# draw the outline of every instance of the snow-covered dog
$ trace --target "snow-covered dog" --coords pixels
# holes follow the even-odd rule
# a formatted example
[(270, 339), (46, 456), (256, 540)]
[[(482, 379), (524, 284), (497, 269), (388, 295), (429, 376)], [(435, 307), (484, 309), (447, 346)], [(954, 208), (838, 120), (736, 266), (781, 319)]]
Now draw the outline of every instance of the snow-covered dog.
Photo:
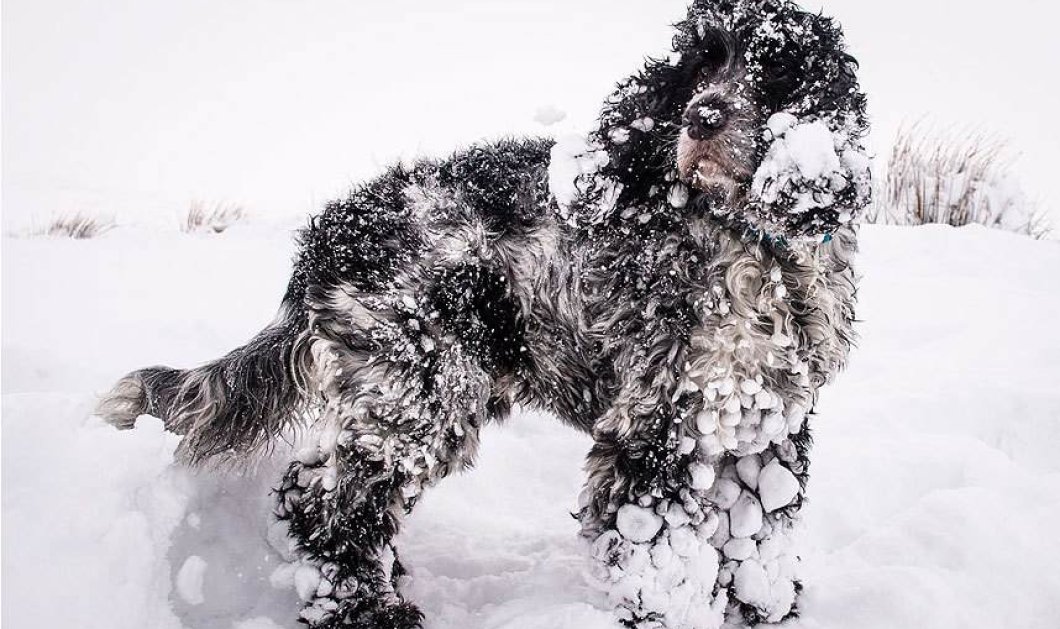
[(674, 52), (621, 83), (604, 107), (599, 128), (581, 141), (508, 141), (474, 147), (446, 159), (395, 167), (327, 207), (304, 231), (293, 277), (277, 321), (244, 347), (204, 367), (183, 371), (160, 367), (133, 372), (102, 403), (101, 412), (119, 426), (131, 426), (139, 414), (156, 415), (184, 437), (181, 450), (189, 462), (249, 456), (297, 420), (312, 419), (320, 437), (291, 464), (278, 490), (277, 516), (294, 540), (303, 569), (301, 618), (312, 627), (417, 627), (421, 614), (399, 594), (401, 570), (392, 543), (399, 524), (426, 487), (473, 462), (480, 428), (519, 404), (547, 409), (595, 438), (578, 515), (592, 560), (590, 575), (627, 626), (682, 628), (778, 621), (794, 613), (799, 587), (788, 537), (803, 500), (810, 438), (805, 421), (820, 388), (841, 368), (851, 342), (855, 281), (850, 262), (855, 246), (852, 218), (869, 198), (864, 101), (836, 25), (781, 0), (698, 0), (676, 29)]

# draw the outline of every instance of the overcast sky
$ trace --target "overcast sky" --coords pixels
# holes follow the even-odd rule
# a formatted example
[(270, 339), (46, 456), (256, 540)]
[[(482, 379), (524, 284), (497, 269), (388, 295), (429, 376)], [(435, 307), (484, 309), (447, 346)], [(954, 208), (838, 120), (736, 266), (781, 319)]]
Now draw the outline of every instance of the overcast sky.
[[(684, 14), (683, 0), (363, 1), (341, 0), (4, 0), (2, 5), (3, 221), (7, 229), (39, 220), (57, 211), (88, 210), (140, 221), (171, 221), (192, 202), (237, 203), (263, 216), (302, 214), (398, 157), (443, 153), (481, 138), (555, 131), (533, 120), (536, 109), (550, 104), (570, 114), (562, 126), (586, 128), (614, 82), (635, 69), (645, 55), (665, 50), (670, 36), (668, 24)], [(859, 61), (875, 127), (874, 145), (883, 156), (896, 126), (923, 118), (936, 124), (985, 131), (1006, 139), (1022, 156), (1018, 169), (1026, 189), (1060, 214), (1060, 195), (1053, 184), (1060, 145), (1057, 10), (1051, 1), (955, 2), (936, 0), (836, 0), (806, 4), (840, 18)]]

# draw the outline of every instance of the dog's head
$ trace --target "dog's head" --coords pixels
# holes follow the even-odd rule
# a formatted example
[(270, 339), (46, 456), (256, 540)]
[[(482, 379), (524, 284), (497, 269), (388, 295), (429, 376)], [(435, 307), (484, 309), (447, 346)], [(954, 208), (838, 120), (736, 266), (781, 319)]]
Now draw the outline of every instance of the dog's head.
[(600, 127), (591, 138), (598, 152), (598, 195), (617, 217), (676, 212), (709, 213), (767, 235), (789, 239), (822, 237), (849, 221), (869, 200), (869, 171), (861, 140), (866, 133), (865, 100), (855, 77), (856, 61), (845, 52), (841, 32), (831, 19), (802, 11), (788, 0), (697, 0), (676, 28), (672, 54), (666, 59), (650, 59), (643, 71), (621, 83), (604, 107)]

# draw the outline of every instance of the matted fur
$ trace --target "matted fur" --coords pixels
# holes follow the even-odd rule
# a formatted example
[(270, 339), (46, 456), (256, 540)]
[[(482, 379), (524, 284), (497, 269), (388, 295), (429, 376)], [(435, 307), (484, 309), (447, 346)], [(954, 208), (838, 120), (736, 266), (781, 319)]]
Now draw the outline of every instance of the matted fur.
[[(300, 235), (300, 253), (279, 321), (243, 348), (197, 370), (146, 369), (124, 378), (100, 408), (117, 425), (128, 428), (139, 413), (157, 414), (185, 437), (181, 451), (192, 462), (247, 455), (298, 417), (313, 416), (319, 439), (292, 462), (277, 491), (276, 516), (297, 544), (297, 561), (320, 572), (319, 587), (305, 597), (301, 619), (312, 627), (418, 627), (421, 614), (400, 596), (401, 566), (392, 542), (400, 522), (428, 486), (474, 462), (481, 425), (506, 415), (515, 404), (546, 409), (594, 438), (578, 515), (591, 559), (591, 577), (625, 626), (683, 628), (775, 622), (794, 614), (799, 587), (788, 539), (804, 497), (810, 439), (806, 421), (821, 387), (841, 368), (853, 337), (855, 229), (850, 220), (868, 202), (864, 101), (836, 25), (779, 0), (697, 1), (676, 29), (673, 54), (622, 82), (604, 106), (599, 128), (578, 143), (554, 145), (548, 140), (501, 141), (389, 171), (327, 206)], [(792, 146), (822, 139), (829, 169), (816, 174), (792, 161)]]

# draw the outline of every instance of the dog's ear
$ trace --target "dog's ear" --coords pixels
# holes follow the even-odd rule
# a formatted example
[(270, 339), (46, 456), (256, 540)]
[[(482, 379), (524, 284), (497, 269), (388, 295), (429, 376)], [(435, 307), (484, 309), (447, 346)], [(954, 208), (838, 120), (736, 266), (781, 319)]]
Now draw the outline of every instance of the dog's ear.
[(836, 54), (834, 61), (830, 66), (825, 74), (825, 87), (822, 91), (818, 105), (819, 109), (837, 111), (865, 111), (865, 98), (860, 89), (856, 74), (858, 67), (858, 62), (853, 56), (841, 51)]
[(606, 102), (600, 116), (600, 126), (591, 136), (592, 143), (607, 154), (606, 164), (600, 168), (600, 175), (618, 185), (611, 188), (621, 190), (621, 205), (643, 204), (658, 196), (658, 182), (666, 180), (673, 168), (672, 148), (681, 127), (681, 116), (697, 85), (693, 75), (698, 71), (693, 61), (679, 54), (667, 59), (648, 59), (640, 72), (620, 83)]
[[(603, 176), (618, 185), (611, 188), (621, 190), (621, 205), (653, 203), (666, 194), (658, 182), (671, 180), (675, 174), (672, 151), (682, 125), (682, 116), (697, 87), (714, 75), (727, 71), (740, 54), (735, 37), (712, 15), (718, 11), (718, 6), (710, 6), (710, 17), (698, 3), (690, 9), (689, 18), (674, 25), (673, 53), (664, 59), (648, 58), (640, 72), (619, 83), (605, 104), (600, 117), (601, 125), (592, 137), (594, 144), (608, 154), (608, 163), (599, 171)], [(734, 2), (721, 2), (733, 6)]]
[(864, 97), (859, 88), (856, 73), (858, 66), (857, 61), (845, 49), (845, 44), (841, 30), (830, 18), (814, 15), (809, 22), (806, 30), (811, 39), (807, 48), (804, 82), (807, 108), (818, 112), (833, 111), (864, 111)]
[(766, 133), (768, 141), (765, 153), (753, 178), (746, 207), (740, 209), (743, 219), (759, 231), (774, 237), (788, 240), (825, 239), (851, 221), (870, 202), (871, 188), (870, 162), (862, 143), (862, 130), (852, 117), (797, 118), (789, 113), (778, 113), (769, 118)]

